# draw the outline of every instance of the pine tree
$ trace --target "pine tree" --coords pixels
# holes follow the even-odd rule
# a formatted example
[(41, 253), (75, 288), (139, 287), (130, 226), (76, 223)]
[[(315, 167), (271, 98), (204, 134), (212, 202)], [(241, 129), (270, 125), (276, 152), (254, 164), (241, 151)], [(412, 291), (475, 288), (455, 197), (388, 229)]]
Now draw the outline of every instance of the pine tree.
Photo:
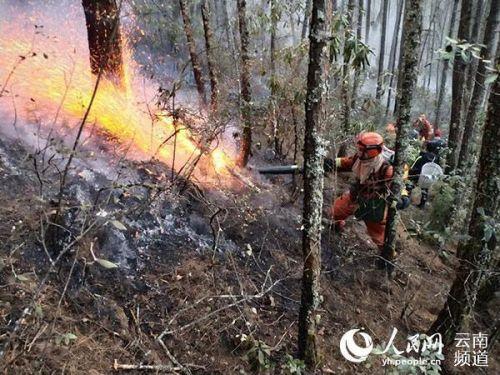
[[(481, 55), (474, 81), (475, 82), (465, 121), (461, 147), (459, 157), (458, 165), (460, 169), (465, 168), (470, 154), (469, 143), (473, 135), (475, 127), (478, 112), (486, 94), (486, 88), (485, 81), (487, 74), (488, 63), (484, 60), (490, 60), (495, 52), (495, 35), (499, 22), (498, 18), (500, 10), (499, 6), (500, 0), (492, 0), (484, 35), (483, 44), (485, 47), (482, 48)], [(497, 51), (500, 42), (499, 40), (496, 47)]]
[(299, 316), (299, 331), (298, 338), (299, 356), (311, 368), (318, 362), (317, 323), (318, 309), (320, 302), (321, 241), (321, 230), (323, 195), (323, 157), (325, 150), (325, 142), (322, 136), (323, 125), (320, 118), (323, 98), (323, 87), (326, 76), (326, 63), (327, 51), (326, 34), (328, 29), (326, 16), (327, 6), (327, 0), (313, 0), (311, 25), (309, 36), (309, 63), (307, 79), (307, 92), (305, 106), (304, 174), (303, 245), (304, 268), (302, 283), (302, 295)]
[[(435, 129), (439, 129), (440, 124), (441, 110), (445, 95), (446, 91), (446, 83), (448, 76), (448, 72), (450, 64), (448, 60), (444, 60), (443, 65), (439, 89), (434, 122)], [(448, 31), (447, 35), (451, 38), (453, 34), (455, 26), (457, 11), (460, 0), (454, 0)]]
[(251, 151), (252, 137), (252, 133), (250, 113), (251, 96), (250, 85), (250, 72), (249, 41), (249, 34), (246, 19), (246, 0), (238, 0), (237, 4), (239, 25), (241, 50), (240, 55), (240, 87), (242, 103), (243, 133), (238, 164), (243, 167), (247, 165)]
[(377, 82), (376, 95), (376, 99), (380, 99), (383, 94), (383, 87), (384, 81), (383, 77), (385, 56), (386, 29), (387, 29), (388, 1), (389, 0), (383, 0), (382, 19), (381, 33), (379, 54), (378, 67)]
[(399, 109), (398, 110), (396, 143), (395, 147), (394, 176), (391, 186), (390, 206), (388, 211), (385, 235), (385, 242), (383, 252), (383, 257), (388, 261), (385, 265), (390, 273), (393, 267), (392, 262), (395, 256), (397, 213), (396, 205), (403, 187), (403, 171), (404, 165), (408, 160), (409, 138), (409, 133), (411, 126), (411, 120), (410, 116), (412, 99), (418, 76), (417, 66), (418, 62), (418, 50), (420, 43), (422, 28), (422, 0), (407, 0), (405, 5), (404, 26), (406, 33), (404, 40), (401, 90), (398, 94)]
[(187, 41), (193, 73), (197, 89), (200, 99), (203, 104), (206, 104), (205, 81), (203, 77), (202, 70), (198, 55), (196, 51), (196, 46), (193, 34), (189, 12), (187, 5), (186, 0), (179, 0), (179, 2), (181, 13), (183, 19), (184, 29)]
[(205, 42), (209, 74), (211, 89), (211, 104), (212, 110), (216, 110), (218, 105), (217, 101), (218, 95), (218, 81), (215, 64), (213, 53), (213, 35), (212, 30), (210, 24), (210, 9), (208, 0), (203, 0), (201, 10), (203, 23)]
[[(489, 99), (487, 116), (484, 127), (478, 167), (478, 176), (473, 209), (468, 231), (469, 239), (465, 242), (459, 245), (457, 253), (460, 263), (456, 272), (456, 276), (444, 306), (430, 330), (431, 334), (437, 332), (442, 333), (444, 345), (449, 345), (470, 315), (474, 308), (477, 295), (485, 276), (491, 269), (498, 250), (498, 240), (496, 236), (494, 226), (500, 219), (500, 163), (500, 153), (498, 153), (500, 134), (500, 80), (498, 74)], [(500, 57), (497, 57), (495, 62), (497, 69), (500, 64)]]
[[(466, 64), (460, 52), (455, 53), (453, 68), (452, 91), (452, 103), (448, 144), (449, 152), (446, 163), (446, 172), (449, 173), (455, 170), (457, 161), (457, 157), (460, 146), (460, 137), (464, 104), (465, 81)], [(468, 41), (470, 37), (470, 29), (472, 8), (472, 4), (471, 0), (462, 0), (459, 26), (457, 39), (460, 41)]]

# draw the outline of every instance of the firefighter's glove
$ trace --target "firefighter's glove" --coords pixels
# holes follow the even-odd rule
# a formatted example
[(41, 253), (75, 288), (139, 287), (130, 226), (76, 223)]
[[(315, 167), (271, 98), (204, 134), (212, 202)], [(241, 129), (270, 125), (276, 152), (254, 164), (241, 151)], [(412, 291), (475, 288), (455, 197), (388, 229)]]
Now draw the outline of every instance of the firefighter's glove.
[(410, 204), (410, 200), (408, 196), (402, 196), (398, 201), (396, 205), (396, 209), (400, 210), (408, 208)]

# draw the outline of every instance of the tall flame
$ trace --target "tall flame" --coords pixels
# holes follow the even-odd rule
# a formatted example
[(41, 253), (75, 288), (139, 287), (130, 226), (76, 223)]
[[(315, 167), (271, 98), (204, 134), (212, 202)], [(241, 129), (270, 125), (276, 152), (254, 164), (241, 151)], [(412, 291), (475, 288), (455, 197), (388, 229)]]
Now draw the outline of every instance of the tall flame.
[[(9, 22), (1, 21), (0, 26), (0, 88), (6, 84), (4, 93), (0, 100), (0, 105), (4, 105), (9, 95), (15, 103), (20, 115), (28, 119), (30, 114), (34, 112), (47, 123), (52, 123), (56, 113), (60, 113), (60, 119), (69, 120), (69, 126), (76, 126), (83, 116), (90, 102), (95, 83), (95, 78), (90, 71), (83, 11), (78, 1), (76, 7), (72, 7), (64, 19), (47, 19), (47, 14), (32, 15), (27, 22), (23, 15), (18, 18), (9, 18)], [(179, 170), (186, 163), (197, 158), (202, 152), (189, 130), (180, 124), (175, 126), (172, 118), (154, 111), (148, 103), (154, 95), (154, 85), (137, 73), (137, 66), (131, 56), (131, 52), (125, 44), (124, 52), (125, 76), (125, 89), (118, 88), (106, 80), (101, 81), (91, 109), (88, 122), (97, 126), (125, 145), (130, 145), (145, 157), (155, 156), (166, 163), (171, 165), (175, 141), (175, 169)], [(216, 148), (204, 162), (211, 165), (213, 173), (225, 174), (227, 167), (233, 167), (233, 162), (224, 151)]]

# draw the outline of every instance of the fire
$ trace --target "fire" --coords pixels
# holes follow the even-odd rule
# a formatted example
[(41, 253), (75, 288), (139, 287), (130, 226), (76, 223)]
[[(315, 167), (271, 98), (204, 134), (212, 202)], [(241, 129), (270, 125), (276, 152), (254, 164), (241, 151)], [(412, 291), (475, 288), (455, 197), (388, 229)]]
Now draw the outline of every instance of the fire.
[[(5, 90), (0, 100), (0, 110), (13, 103), (20, 116), (28, 122), (33, 115), (47, 126), (54, 124), (59, 129), (64, 121), (71, 127), (78, 126), (90, 102), (96, 79), (90, 71), (83, 10), (73, 6), (64, 21), (57, 20), (53, 30), (50, 23), (43, 23), (47, 16), (32, 16), (27, 23), (20, 18), (0, 23), (0, 90), (5, 84)], [(201, 150), (190, 131), (182, 124), (174, 125), (173, 119), (155, 110), (150, 103), (155, 93), (155, 85), (137, 73), (138, 68), (128, 48), (124, 48), (125, 88), (121, 90), (106, 80), (101, 80), (86, 126), (94, 125), (145, 158), (156, 157), (178, 171), (197, 158), (207, 150)], [(217, 148), (201, 161), (211, 164), (216, 174), (227, 174), (227, 168), (234, 166), (231, 159), (222, 149)], [(175, 151), (175, 165), (171, 165)], [(210, 176), (198, 176), (206, 179)]]

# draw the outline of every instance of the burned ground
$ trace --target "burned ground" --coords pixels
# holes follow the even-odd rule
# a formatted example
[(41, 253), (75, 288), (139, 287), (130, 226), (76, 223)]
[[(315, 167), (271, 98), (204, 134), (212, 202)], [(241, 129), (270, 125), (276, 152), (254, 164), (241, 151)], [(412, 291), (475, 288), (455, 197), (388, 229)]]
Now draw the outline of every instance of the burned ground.
[[(253, 175), (242, 176), (233, 189), (204, 188), (183, 180), (168, 189), (170, 174), (161, 163), (121, 162), (121, 177), (113, 179), (77, 161), (71, 173), (65, 221), (71, 231), (66, 240), (79, 239), (51, 271), (49, 258), (57, 256), (43, 246), (43, 229), (52, 209), (51, 200), (57, 193), (57, 184), (44, 183), (45, 196), (41, 197), (33, 155), (17, 143), (3, 140), (0, 146), (0, 210), (2, 225), (0, 230), (2, 270), (0, 276), (2, 301), (0, 307), (3, 372), (22, 373), (64, 371), (95, 374), (112, 372), (114, 363), (134, 365), (170, 365), (179, 372), (206, 373), (229, 373), (257, 371), (285, 372), (288, 355), (295, 355), (297, 323), (302, 273), (300, 195), (293, 201), (287, 178), (270, 182)], [(389, 280), (373, 266), (377, 253), (364, 231), (364, 224), (352, 219), (341, 236), (326, 225), (324, 229), (321, 326), (320, 335), (323, 349), (321, 371), (325, 373), (374, 373), (371, 368), (346, 362), (337, 350), (340, 338), (348, 329), (364, 327), (379, 344), (388, 339), (393, 327), (399, 330), (398, 342), (403, 348), (406, 335), (426, 332), (442, 306), (453, 277), (452, 262), (443, 263), (435, 249), (410, 237), (401, 225), (399, 242), (400, 254), (395, 279)], [(337, 181), (327, 180), (324, 200), (328, 203), (347, 186), (339, 176)], [(118, 268), (107, 268), (93, 260), (90, 249), (101, 259), (113, 262)]]

